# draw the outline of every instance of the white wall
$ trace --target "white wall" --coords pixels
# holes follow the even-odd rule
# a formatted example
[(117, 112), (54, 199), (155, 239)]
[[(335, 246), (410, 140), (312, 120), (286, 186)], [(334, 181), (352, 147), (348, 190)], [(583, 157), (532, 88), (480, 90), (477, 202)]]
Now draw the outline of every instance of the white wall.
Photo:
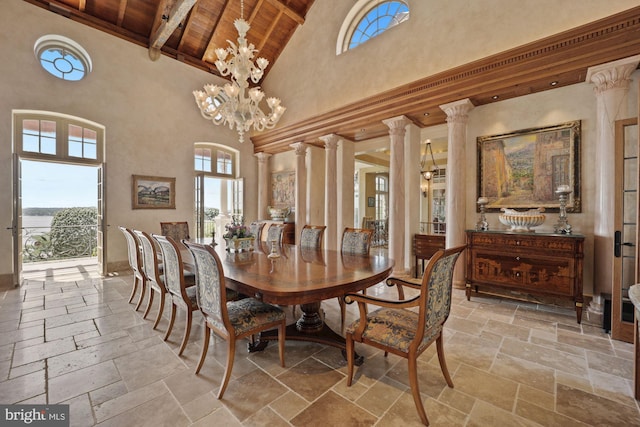
[[(0, 55), (3, 59), (0, 86), (0, 231), (0, 285), (10, 281), (12, 266), (11, 232), (12, 210), (11, 171), (12, 109), (46, 110), (72, 115), (100, 123), (106, 127), (106, 193), (107, 221), (110, 226), (107, 236), (108, 263), (124, 262), (127, 258), (125, 241), (117, 227), (121, 225), (159, 233), (159, 220), (188, 220), (193, 228), (194, 193), (193, 188), (193, 143), (198, 142), (218, 142), (239, 150), (242, 161), (241, 173), (245, 178), (245, 214), (249, 220), (256, 217), (256, 178), (257, 170), (251, 142), (239, 144), (235, 133), (225, 128), (217, 127), (202, 118), (193, 98), (192, 91), (216, 80), (215, 76), (162, 56), (156, 63), (150, 60), (146, 49), (21, 1), (3, 2), (3, 12), (0, 16)], [(34, 42), (44, 34), (59, 34), (75, 40), (87, 50), (93, 60), (93, 72), (80, 82), (66, 82), (49, 75), (40, 66), (33, 52)], [(176, 177), (176, 210), (131, 210), (131, 174)]]

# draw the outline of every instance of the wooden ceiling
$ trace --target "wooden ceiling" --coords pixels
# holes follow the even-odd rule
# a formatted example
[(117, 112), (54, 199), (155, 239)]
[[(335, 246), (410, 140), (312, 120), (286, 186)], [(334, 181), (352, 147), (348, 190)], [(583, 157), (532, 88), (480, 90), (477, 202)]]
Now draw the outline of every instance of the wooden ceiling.
[[(241, 16), (241, 0), (24, 0), (29, 3), (36, 5), (71, 19), (148, 48), (152, 60), (162, 54), (219, 76), (215, 63), (215, 48), (228, 46), (227, 40), (237, 41), (238, 33), (232, 23)], [(306, 15), (315, 0), (244, 0), (244, 17), (251, 26), (246, 39), (255, 45), (260, 55), (273, 64), (299, 25), (304, 23)]]

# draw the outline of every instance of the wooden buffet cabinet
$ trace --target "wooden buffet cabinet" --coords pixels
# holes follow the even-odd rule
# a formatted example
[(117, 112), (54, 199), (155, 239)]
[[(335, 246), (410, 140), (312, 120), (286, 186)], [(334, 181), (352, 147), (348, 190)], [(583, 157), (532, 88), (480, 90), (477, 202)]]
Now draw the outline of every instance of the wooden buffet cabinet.
[(566, 235), (557, 234), (508, 232), (502, 231), (469, 231), (467, 233), (466, 297), (470, 300), (472, 287), (477, 293), (482, 284), (535, 295), (555, 297), (570, 299), (574, 302), (578, 324), (581, 322), (583, 301), (583, 258), (584, 236), (576, 234)]

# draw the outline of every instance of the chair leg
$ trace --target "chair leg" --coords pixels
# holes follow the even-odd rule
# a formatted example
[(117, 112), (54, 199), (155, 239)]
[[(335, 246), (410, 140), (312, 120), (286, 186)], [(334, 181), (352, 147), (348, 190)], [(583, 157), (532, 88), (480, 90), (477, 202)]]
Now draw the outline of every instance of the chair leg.
[(198, 374), (201, 368), (202, 367), (208, 351), (209, 343), (211, 332), (208, 325), (205, 320), (204, 329), (204, 336), (202, 350), (200, 359), (195, 371), (195, 374)]
[(134, 276), (134, 281), (130, 297), (128, 301), (128, 303), (131, 303), (138, 288), (139, 284), (139, 279), (135, 274)]
[(419, 389), (417, 374), (417, 360), (415, 356), (413, 357), (410, 355), (408, 359), (408, 371), (410, 383), (412, 394), (416, 408), (421, 419), (424, 425), (429, 425), (429, 423), (423, 404)]
[(346, 351), (348, 369), (347, 378), (347, 386), (351, 386), (353, 377), (354, 365), (354, 342), (351, 334), (346, 334), (345, 340), (346, 342), (346, 347), (345, 351)]
[(218, 400), (222, 398), (228, 384), (233, 366), (234, 362), (235, 352), (235, 346), (236, 342), (235, 337), (229, 336), (227, 341), (228, 343), (228, 347), (227, 362), (223, 381), (218, 392), (217, 396)]
[(143, 319), (146, 319), (147, 316), (150, 311), (153, 301), (155, 292), (151, 286), (149, 286), (149, 300), (143, 316)]
[(283, 320), (278, 329), (278, 334), (279, 354), (280, 362), (282, 367), (286, 367), (285, 366), (284, 356), (285, 346), (286, 321), (284, 320)]
[(138, 301), (135, 308), (136, 312), (139, 309), (143, 301), (144, 297), (146, 293), (146, 282), (143, 280), (141, 280), (140, 289), (140, 295), (138, 299)]
[(341, 330), (344, 330), (345, 325), (346, 309), (346, 304), (343, 298), (344, 297), (337, 297), (340, 306), (341, 320)]
[(454, 386), (447, 367), (446, 362), (444, 355), (444, 350), (443, 345), (442, 334), (441, 332), (436, 340), (436, 344), (438, 357), (441, 369), (442, 372), (449, 387), (453, 388)]
[(176, 306), (172, 301), (171, 308), (171, 312), (169, 324), (166, 333), (164, 337), (164, 341), (167, 341), (172, 331), (172, 329), (174, 325), (176, 314)]
[(158, 313), (157, 315), (152, 329), (156, 329), (156, 328), (159, 323), (163, 313), (164, 308), (165, 298), (166, 295), (164, 293), (160, 292)]
[(189, 337), (191, 328), (192, 320), (192, 310), (187, 309), (186, 318), (186, 324), (183, 338), (181, 346), (178, 353), (179, 357), (181, 355), (186, 347)]

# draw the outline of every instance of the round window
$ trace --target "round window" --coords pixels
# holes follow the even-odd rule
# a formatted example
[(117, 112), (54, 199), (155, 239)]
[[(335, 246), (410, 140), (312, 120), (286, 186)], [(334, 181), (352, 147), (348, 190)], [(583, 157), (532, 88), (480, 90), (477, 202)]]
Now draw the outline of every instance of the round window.
[(58, 78), (69, 81), (77, 81), (82, 79), (91, 71), (92, 65), (90, 57), (84, 48), (74, 41), (63, 36), (57, 35), (46, 35), (38, 39), (34, 46), (34, 52), (42, 67), (48, 72)]

